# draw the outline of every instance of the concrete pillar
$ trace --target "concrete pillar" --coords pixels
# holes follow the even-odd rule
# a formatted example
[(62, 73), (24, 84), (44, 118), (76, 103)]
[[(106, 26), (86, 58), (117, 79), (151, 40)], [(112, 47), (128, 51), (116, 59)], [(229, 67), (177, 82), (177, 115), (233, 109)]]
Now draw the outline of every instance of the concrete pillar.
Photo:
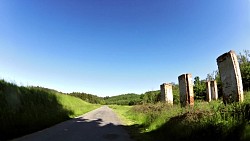
[(209, 103), (211, 100), (217, 100), (218, 98), (218, 93), (217, 84), (215, 80), (213, 81), (207, 81), (206, 84), (206, 91), (207, 93), (206, 98)]
[(217, 83), (215, 79), (214, 81), (212, 81), (210, 82), (211, 90), (211, 99), (213, 100), (217, 100), (218, 98), (218, 94)]
[(165, 102), (169, 104), (173, 105), (173, 96), (172, 89), (172, 85), (170, 84), (162, 83), (164, 84), (160, 85), (161, 91), (161, 101)]
[(194, 104), (194, 95), (193, 90), (192, 75), (190, 74), (183, 74), (178, 77), (179, 84), (180, 98), (180, 102), (182, 107), (188, 105), (189, 105), (193, 106)]
[(206, 99), (209, 103), (211, 100), (211, 88), (210, 81), (207, 81), (206, 84)]
[(223, 100), (224, 103), (239, 102), (243, 102), (244, 98), (243, 92), (243, 88), (241, 74), (237, 57), (234, 51), (229, 51), (229, 52), (222, 55), (217, 58), (217, 64), (219, 69), (221, 81), (222, 81)]

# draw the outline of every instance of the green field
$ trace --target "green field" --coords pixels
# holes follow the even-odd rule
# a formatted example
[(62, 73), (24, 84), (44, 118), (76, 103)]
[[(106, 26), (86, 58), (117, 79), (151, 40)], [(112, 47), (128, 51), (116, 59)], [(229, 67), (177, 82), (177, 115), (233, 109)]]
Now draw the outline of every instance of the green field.
[(162, 103), (152, 104), (148, 104), (132, 106), (119, 106), (115, 105), (109, 106), (117, 112), (122, 119), (124, 119), (125, 126), (128, 130), (133, 138), (139, 141), (151, 141), (155, 140), (159, 141), (170, 140), (168, 141), (181, 140), (216, 140), (220, 141), (227, 140), (241, 140), (245, 141), (250, 140), (250, 92), (245, 92), (245, 99), (244, 103), (239, 104), (235, 103), (225, 106), (221, 100), (210, 102), (210, 103), (202, 101), (196, 101), (194, 107), (189, 107), (183, 108), (179, 105), (170, 106)]
[(14, 84), (5, 81), (0, 79), (0, 100), (1, 98), (0, 107), (0, 140), (8, 139), (20, 136), (36, 131), (46, 128), (58, 123), (80, 115), (97, 108), (101, 105), (90, 104), (78, 98), (57, 92), (57, 91), (39, 87), (20, 87)]

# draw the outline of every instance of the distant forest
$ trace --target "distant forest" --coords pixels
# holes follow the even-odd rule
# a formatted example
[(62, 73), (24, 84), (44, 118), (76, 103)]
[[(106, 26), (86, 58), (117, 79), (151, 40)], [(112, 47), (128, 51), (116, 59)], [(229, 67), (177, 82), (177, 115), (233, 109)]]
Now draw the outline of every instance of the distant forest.
[[(137, 94), (133, 93), (123, 94), (115, 96), (99, 97), (95, 95), (83, 93), (76, 93), (76, 92), (68, 94), (70, 95), (78, 97), (90, 103), (98, 104), (113, 105), (111, 104), (122, 105), (137, 105), (149, 103), (156, 103), (160, 101), (160, 90), (157, 90), (153, 91), (149, 91), (142, 94)], [(179, 103), (179, 87), (177, 84), (173, 84), (173, 91), (174, 99), (174, 103)]]

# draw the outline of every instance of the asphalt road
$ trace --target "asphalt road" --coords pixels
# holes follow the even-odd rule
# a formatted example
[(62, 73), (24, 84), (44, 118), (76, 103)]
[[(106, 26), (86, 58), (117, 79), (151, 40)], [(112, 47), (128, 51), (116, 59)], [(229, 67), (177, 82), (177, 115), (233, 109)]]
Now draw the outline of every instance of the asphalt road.
[(102, 107), (92, 111), (80, 117), (61, 123), (54, 126), (46, 129), (26, 136), (16, 139), (13, 140), (15, 141), (114, 141), (132, 141), (129, 136), (127, 132), (123, 128), (121, 122), (115, 113), (107, 106), (102, 106)]

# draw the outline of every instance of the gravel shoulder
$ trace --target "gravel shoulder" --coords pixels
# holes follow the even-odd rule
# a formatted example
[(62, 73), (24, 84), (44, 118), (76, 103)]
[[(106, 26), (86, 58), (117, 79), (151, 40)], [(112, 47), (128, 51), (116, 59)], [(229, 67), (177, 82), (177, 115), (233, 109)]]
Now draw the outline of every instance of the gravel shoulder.
[(13, 140), (16, 141), (72, 141), (113, 141), (111, 140), (120, 141), (132, 141), (132, 140), (126, 131), (126, 130), (123, 129), (121, 120), (118, 117), (108, 106), (102, 106), (102, 107), (85, 114), (84, 115), (68, 121), (63, 122), (52, 127), (46, 129), (26, 136), (16, 139)]

